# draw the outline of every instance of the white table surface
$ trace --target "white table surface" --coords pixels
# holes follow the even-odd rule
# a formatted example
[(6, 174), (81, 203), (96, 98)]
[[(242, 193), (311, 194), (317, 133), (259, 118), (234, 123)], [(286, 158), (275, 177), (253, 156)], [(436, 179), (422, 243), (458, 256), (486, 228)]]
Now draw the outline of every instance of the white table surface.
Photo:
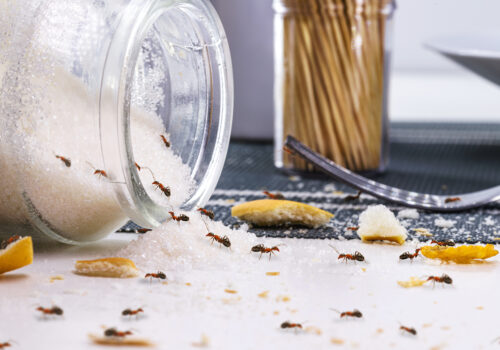
[[(147, 281), (142, 278), (124, 279), (90, 278), (71, 273), (75, 260), (111, 255), (136, 235), (114, 234), (109, 239), (84, 247), (72, 247), (55, 244), (37, 245), (34, 265), (0, 276), (0, 341), (13, 340), (12, 349), (89, 349), (102, 347), (89, 342), (88, 333), (102, 334), (103, 328), (114, 326), (121, 330), (133, 329), (138, 336), (150, 339), (160, 349), (194, 349), (192, 343), (199, 341), (203, 333), (208, 336), (212, 349), (330, 349), (334, 348), (381, 349), (466, 349), (499, 348), (500, 344), (492, 342), (500, 333), (497, 321), (500, 308), (500, 269), (497, 256), (487, 263), (468, 265), (445, 265), (419, 257), (413, 262), (398, 262), (399, 253), (415, 248), (414, 242), (399, 246), (385, 244), (364, 244), (357, 240), (338, 241), (282, 239), (281, 253), (270, 261), (266, 257), (238, 271), (230, 268), (226, 271), (211, 269), (209, 260), (205, 269), (181, 273), (168, 272), (168, 284)], [(397, 280), (407, 280), (410, 276), (439, 275), (445, 272), (453, 278), (453, 286), (428, 285), (420, 288), (405, 289), (397, 285)], [(342, 263), (327, 243), (333, 243), (339, 250), (347, 252), (362, 251), (368, 263)], [(50, 306), (54, 304), (64, 308), (64, 316), (59, 319), (42, 319), (34, 309), (38, 306)], [(280, 330), (279, 325), (286, 320), (303, 323), (304, 327), (318, 327), (322, 335), (304, 331), (299, 332)], [(364, 313), (363, 319), (345, 320), (328, 308), (334, 308), (345, 311), (357, 308)], [(120, 316), (123, 309), (141, 307), (146, 311), (143, 318), (126, 320)], [(398, 322), (417, 329), (418, 335), (414, 337), (400, 333)], [(50, 282), (50, 276), (62, 275), (65, 279)], [(332, 338), (341, 339), (344, 343), (338, 346), (330, 342)], [(267, 271), (280, 271), (280, 276), (266, 276)], [(268, 298), (259, 298), (258, 294), (268, 289)], [(224, 289), (236, 290), (238, 294), (227, 294)], [(281, 301), (286, 296), (291, 300)]]

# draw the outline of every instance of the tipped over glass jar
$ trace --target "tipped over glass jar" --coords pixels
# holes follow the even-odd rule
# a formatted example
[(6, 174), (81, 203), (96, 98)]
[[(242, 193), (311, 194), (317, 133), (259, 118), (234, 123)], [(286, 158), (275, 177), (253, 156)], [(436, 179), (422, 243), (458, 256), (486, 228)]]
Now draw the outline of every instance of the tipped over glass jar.
[(99, 240), (131, 220), (144, 227), (154, 227), (163, 222), (174, 208), (189, 210), (205, 204), (215, 188), (223, 166), (229, 142), (233, 105), (232, 69), (227, 41), (220, 21), (210, 3), (204, 0), (81, 0), (77, 1), (36, 0), (27, 2), (7, 1), (0, 4), (0, 133), (0, 235), (43, 233), (66, 243), (75, 243)]

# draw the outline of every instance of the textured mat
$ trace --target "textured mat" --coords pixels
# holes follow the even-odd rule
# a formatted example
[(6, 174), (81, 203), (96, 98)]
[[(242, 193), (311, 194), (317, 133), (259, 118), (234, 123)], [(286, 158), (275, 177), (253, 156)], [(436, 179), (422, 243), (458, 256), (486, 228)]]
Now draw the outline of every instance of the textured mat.
[[(500, 178), (500, 125), (488, 124), (394, 124), (391, 128), (390, 164), (386, 173), (372, 177), (383, 183), (409, 190), (439, 194), (463, 193), (498, 185)], [(299, 176), (286, 174), (276, 169), (273, 163), (273, 147), (271, 143), (231, 142), (226, 163), (216, 191), (207, 206), (216, 213), (216, 219), (233, 226), (242, 224), (230, 215), (230, 208), (237, 203), (262, 198), (262, 190), (279, 191), (288, 199), (301, 201), (335, 213), (335, 218), (330, 225), (319, 229), (312, 229), (293, 227), (274, 229), (251, 228), (250, 231), (260, 236), (310, 238), (331, 238), (348, 239), (358, 237), (346, 227), (357, 225), (359, 213), (370, 205), (382, 203), (397, 213), (406, 208), (381, 201), (366, 195), (355, 201), (346, 203), (343, 197), (355, 191), (344, 185), (333, 182), (321, 175)], [(423, 240), (429, 239), (412, 229), (425, 228), (434, 235), (433, 239), (441, 240), (452, 239), (458, 242), (481, 242), (500, 243), (499, 215), (500, 203), (480, 209), (458, 213), (445, 214), (419, 211), (419, 219), (401, 218), (402, 223), (408, 228), (410, 236)], [(132, 231), (137, 227), (131, 223), (123, 231)]]

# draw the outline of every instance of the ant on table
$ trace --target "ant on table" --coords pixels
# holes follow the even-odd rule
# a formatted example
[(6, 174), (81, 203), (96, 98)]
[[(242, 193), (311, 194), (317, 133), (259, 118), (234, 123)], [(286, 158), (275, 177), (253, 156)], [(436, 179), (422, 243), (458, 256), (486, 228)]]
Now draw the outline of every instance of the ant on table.
[(286, 321), (282, 323), (280, 327), (283, 329), (301, 329), (303, 328), (302, 324), (298, 323), (294, 323), (287, 321)]
[(407, 251), (407, 252), (402, 253), (399, 257), (400, 260), (403, 260), (410, 259), (411, 261), (419, 255), (420, 248), (417, 248), (413, 254)]
[(355, 200), (359, 199), (362, 193), (362, 191), (358, 191), (357, 194), (353, 195), (348, 195), (342, 199), (346, 202), (354, 201)]
[(166, 274), (160, 271), (156, 272), (158, 273), (147, 273), (144, 278), (150, 278), (150, 284), (152, 280), (154, 278), (160, 280), (168, 279), (167, 278)]
[(451, 285), (452, 283), (453, 282), (451, 277), (446, 274), (442, 274), (441, 276), (429, 276), (427, 279), (427, 281), (432, 281), (434, 287), (436, 282), (439, 283), (447, 284)]
[(123, 338), (129, 335), (130, 335), (134, 334), (129, 330), (125, 331), (119, 331), (115, 328), (109, 328), (104, 331), (104, 336), (107, 337), (114, 337)]
[(284, 200), (285, 198), (286, 197), (282, 194), (278, 192), (277, 192), (274, 194), (268, 191), (263, 191), (264, 194), (271, 199), (276, 200)]
[(131, 317), (132, 316), (136, 316), (136, 319), (139, 315), (139, 313), (144, 313), (144, 310), (141, 308), (135, 309), (126, 308), (128, 309), (123, 310), (122, 312), (122, 316), (127, 316)]
[(352, 311), (347, 311), (341, 312), (335, 309), (331, 308), (331, 310), (336, 312), (340, 314), (340, 318), (352, 317), (355, 318), (362, 318), (363, 316), (361, 312), (359, 310), (355, 309)]
[(358, 251), (357, 251), (353, 254), (340, 253), (334, 246), (330, 245), (328, 245), (332, 248), (339, 254), (338, 257), (338, 259), (343, 259), (344, 262), (347, 262), (347, 260), (358, 261), (362, 262), (365, 261), (365, 257)]
[(13, 345), (10, 343), (15, 343), (14, 341), (10, 340), (5, 342), (0, 342), (0, 349), (4, 349), (8, 347), (10, 347)]
[(256, 245), (251, 248), (251, 252), (260, 252), (259, 261), (264, 253), (268, 253), (269, 255), (269, 260), (270, 260), (272, 255), (275, 255), (274, 251), (280, 252), (278, 246), (269, 247), (269, 248), (264, 246), (263, 244), (258, 244), (260, 245)]
[(70, 159), (59, 155), (55, 155), (56, 158), (61, 160), (64, 164), (67, 168), (71, 167), (71, 161)]
[(0, 247), (0, 249), (5, 249), (11, 244), (21, 239), (22, 237), (18, 235), (14, 235), (7, 239), (2, 241)]
[(37, 307), (36, 310), (41, 312), (43, 316), (62, 316), (63, 314), (63, 309), (57, 306), (54, 306), (50, 308), (46, 308), (39, 306), (41, 307)]
[(214, 241), (217, 241), (219, 244), (229, 248), (231, 247), (231, 243), (228, 237), (226, 236), (221, 237), (211, 232), (209, 232), (204, 236), (212, 238), (211, 239), (211, 243), (212, 245)]
[(451, 240), (443, 241), (441, 241), (431, 240), (431, 244), (437, 244), (439, 246), (455, 246), (455, 242)]
[(403, 326), (404, 325), (400, 325), (400, 330), (404, 332), (406, 332), (415, 336), (417, 335), (417, 332), (415, 328)]
[(189, 217), (188, 216), (184, 214), (179, 214), (181, 215), (176, 216), (174, 212), (170, 211), (169, 212), (170, 216), (171, 214), (172, 219), (178, 222), (183, 221), (189, 221)]

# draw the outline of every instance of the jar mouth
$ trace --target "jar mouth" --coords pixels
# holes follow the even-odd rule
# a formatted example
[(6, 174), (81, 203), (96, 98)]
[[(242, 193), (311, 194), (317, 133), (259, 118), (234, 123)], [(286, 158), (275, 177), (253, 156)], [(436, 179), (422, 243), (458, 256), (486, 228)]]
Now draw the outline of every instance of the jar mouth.
[[(140, 166), (151, 168), (159, 154), (140, 145), (135, 137), (141, 127), (136, 111), (155, 120), (149, 135), (158, 143), (162, 142), (159, 136), (165, 136), (172, 150), (189, 169), (189, 182), (194, 184), (191, 192), (182, 196), (181, 210), (190, 210), (204, 205), (214, 190), (221, 172), (229, 142), (233, 109), (233, 91), (232, 70), (227, 41), (221, 24), (212, 6), (203, 0), (187, 1), (152, 0), (131, 3), (124, 13), (110, 46), (106, 61), (100, 95), (100, 123), (102, 152), (105, 166), (110, 172), (116, 198), (124, 211), (135, 223), (144, 227), (155, 227), (165, 220), (174, 206), (159, 200), (151, 193), (152, 179), (157, 180), (167, 187), (169, 183), (162, 183), (162, 173), (181, 173), (180, 169), (158, 168), (151, 172), (151, 178), (141, 178)], [(113, 136), (104, 130), (118, 130)]]

